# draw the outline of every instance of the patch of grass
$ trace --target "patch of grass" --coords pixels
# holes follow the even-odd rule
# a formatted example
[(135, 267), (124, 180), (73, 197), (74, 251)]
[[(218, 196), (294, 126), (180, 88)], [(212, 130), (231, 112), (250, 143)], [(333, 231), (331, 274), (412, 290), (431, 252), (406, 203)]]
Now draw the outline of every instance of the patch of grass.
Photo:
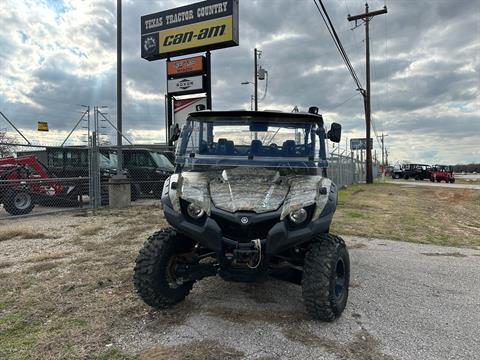
[(29, 230), (19, 229), (7, 229), (3, 230), (0, 230), (0, 241), (4, 241), (14, 239), (12, 238), (27, 239), (36, 239), (55, 238), (55, 236), (51, 235), (47, 235), (41, 232), (37, 232)]
[(32, 321), (22, 314), (12, 313), (0, 316), (0, 358), (14, 358), (23, 359), (29, 357), (31, 349), (35, 342), (35, 340), (40, 328), (40, 324), (36, 321)]
[(372, 185), (360, 184), (354, 185), (339, 191), (337, 211), (333, 219), (331, 231), (335, 233), (373, 238), (386, 238), (413, 242), (443, 245), (475, 247), (480, 245), (480, 227), (477, 221), (480, 217), (480, 191), (469, 189), (460, 189), (433, 187), (417, 187), (377, 183)]
[(354, 210), (350, 210), (345, 212), (345, 215), (351, 218), (357, 218), (364, 219), (366, 217), (365, 214), (359, 211)]
[(104, 227), (100, 225), (96, 224), (91, 224), (93, 225), (87, 225), (83, 226), (78, 229), (78, 234), (82, 236), (92, 236), (96, 235), (101, 231), (105, 228)]
[(141, 355), (139, 359), (146, 360), (161, 360), (165, 359), (174, 360), (199, 360), (222, 359), (229, 360), (244, 359), (246, 355), (242, 352), (227, 346), (223, 345), (217, 341), (211, 340), (203, 340), (201, 341), (194, 341), (190, 343), (182, 344), (174, 346), (156, 346), (148, 350)]
[(27, 269), (27, 272), (30, 273), (38, 273), (51, 270), (59, 266), (59, 263), (48, 262), (46, 263), (39, 263), (32, 266)]
[(14, 263), (9, 261), (3, 261), (1, 262), (0, 263), (0, 269), (5, 268), (6, 268), (10, 267), (14, 265)]
[(70, 251), (65, 252), (53, 253), (44, 254), (36, 256), (30, 258), (25, 262), (30, 262), (35, 263), (61, 259), (65, 258), (75, 253), (71, 251)]

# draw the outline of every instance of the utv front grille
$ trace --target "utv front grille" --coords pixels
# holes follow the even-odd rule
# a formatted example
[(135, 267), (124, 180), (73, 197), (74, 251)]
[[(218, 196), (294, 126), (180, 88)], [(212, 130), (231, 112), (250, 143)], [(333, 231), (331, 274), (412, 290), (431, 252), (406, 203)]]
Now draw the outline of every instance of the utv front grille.
[(211, 218), (217, 222), (222, 231), (224, 237), (240, 242), (248, 242), (254, 239), (265, 239), (268, 233), (273, 226), (279, 222), (279, 217), (270, 218), (260, 222), (252, 221), (252, 223), (244, 225), (223, 217), (220, 215), (211, 213)]

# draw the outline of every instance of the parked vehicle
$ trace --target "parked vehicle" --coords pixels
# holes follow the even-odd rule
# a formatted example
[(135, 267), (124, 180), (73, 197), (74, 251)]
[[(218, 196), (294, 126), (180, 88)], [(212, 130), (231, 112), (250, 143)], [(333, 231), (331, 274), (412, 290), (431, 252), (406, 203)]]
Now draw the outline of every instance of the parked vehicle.
[(337, 202), (337, 188), (327, 176), (326, 138), (336, 142), (340, 142), (341, 126), (335, 123), (325, 132), (323, 119), (316, 108), (311, 108), (309, 113), (299, 113), (231, 111), (201, 111), (190, 114), (178, 142), (176, 155), (177, 171), (165, 181), (162, 196), (164, 214), (170, 226), (155, 233), (146, 241), (137, 258), (134, 273), (134, 285), (141, 298), (149, 305), (156, 308), (165, 308), (181, 301), (188, 295), (195, 282), (209, 276), (219, 275), (227, 281), (251, 282), (265, 278), (269, 275), (301, 285), (305, 305), (310, 315), (316, 319), (331, 321), (340, 316), (347, 303), (350, 273), (349, 255), (344, 241), (338, 236), (328, 233)]
[(430, 181), (435, 182), (435, 181), (439, 182), (444, 181), (447, 183), (454, 183), (455, 179), (453, 171), (451, 167), (446, 165), (434, 165), (432, 168), (431, 176), (430, 177)]
[(431, 171), (431, 167), (430, 165), (422, 164), (404, 164), (402, 167), (403, 171), (403, 175), (402, 175), (405, 180), (408, 180), (409, 178), (413, 178), (416, 180), (421, 180), (430, 179)]
[(76, 201), (75, 197), (78, 194), (76, 186), (65, 186), (60, 182), (50, 176), (47, 169), (38, 159), (35, 155), (18, 157), (9, 157), (0, 159), (0, 201), (3, 205), (5, 210), (12, 215), (23, 215), (31, 212), (36, 204), (42, 202), (53, 199)]
[(403, 178), (403, 173), (404, 171), (402, 165), (398, 164), (397, 164), (393, 166), (393, 167), (390, 171), (390, 173), (393, 179), (398, 179)]
[(125, 169), (127, 169), (133, 184), (140, 189), (141, 193), (148, 194), (152, 193), (155, 197), (160, 198), (165, 180), (174, 172), (174, 166), (166, 156), (159, 152), (150, 150), (148, 149), (128, 148), (122, 150)]

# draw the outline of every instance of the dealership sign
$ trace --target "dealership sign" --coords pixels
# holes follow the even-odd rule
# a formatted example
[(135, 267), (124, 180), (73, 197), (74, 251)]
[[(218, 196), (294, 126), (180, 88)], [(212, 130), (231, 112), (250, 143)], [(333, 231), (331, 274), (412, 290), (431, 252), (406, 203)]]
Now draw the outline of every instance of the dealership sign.
[(169, 79), (167, 85), (167, 89), (169, 94), (175, 95), (190, 94), (194, 93), (203, 92), (204, 90), (203, 76), (201, 74), (200, 76), (184, 77), (173, 79)]
[(198, 74), (203, 74), (205, 71), (205, 56), (197, 56), (178, 60), (167, 61), (167, 77), (179, 77), (187, 75)]
[(206, 108), (206, 97), (200, 97), (185, 99), (174, 99), (174, 124), (178, 124), (180, 129), (182, 129), (186, 122), (186, 119), (190, 113), (201, 110)]
[(141, 57), (150, 61), (165, 58), (233, 46), (237, 46), (239, 42), (238, 15), (238, 0), (209, 0), (165, 11), (147, 15), (141, 17)]

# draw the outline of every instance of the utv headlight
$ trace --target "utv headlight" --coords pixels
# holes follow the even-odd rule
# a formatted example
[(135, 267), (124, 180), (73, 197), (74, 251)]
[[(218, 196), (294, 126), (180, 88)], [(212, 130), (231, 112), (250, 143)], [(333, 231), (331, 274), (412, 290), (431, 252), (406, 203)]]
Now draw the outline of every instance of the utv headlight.
[(200, 219), (204, 214), (205, 213), (203, 209), (199, 206), (193, 203), (190, 203), (187, 207), (187, 214), (193, 219)]
[(292, 222), (296, 224), (300, 224), (304, 222), (307, 218), (307, 211), (303, 208), (301, 208), (301, 209), (293, 211), (289, 214), (289, 218)]

